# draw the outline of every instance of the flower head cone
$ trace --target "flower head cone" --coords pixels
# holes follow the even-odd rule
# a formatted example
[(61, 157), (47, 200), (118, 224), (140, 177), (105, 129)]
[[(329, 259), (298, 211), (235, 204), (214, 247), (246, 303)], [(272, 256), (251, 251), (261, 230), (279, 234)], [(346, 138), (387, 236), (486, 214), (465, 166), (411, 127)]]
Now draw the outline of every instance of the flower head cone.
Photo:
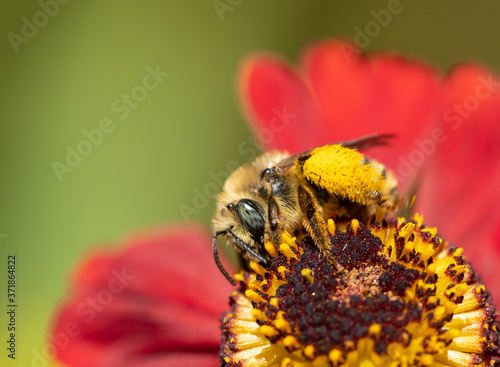
[(221, 366), (364, 366), (496, 366), (500, 363), (498, 345), (498, 329), (495, 310), (487, 290), (462, 254), (462, 250), (445, 241), (438, 236), (435, 228), (427, 228), (418, 215), (411, 222), (401, 218), (389, 221), (372, 219), (365, 225), (354, 219), (346, 225), (335, 225), (332, 219), (328, 222), (330, 255), (339, 261), (333, 266), (308, 236), (299, 240), (283, 234), (282, 244), (276, 252), (270, 244), (271, 264), (266, 268), (251, 262), (252, 272), (239, 272), (241, 288), (231, 296), (231, 309), (222, 316), (223, 343), (220, 350)]

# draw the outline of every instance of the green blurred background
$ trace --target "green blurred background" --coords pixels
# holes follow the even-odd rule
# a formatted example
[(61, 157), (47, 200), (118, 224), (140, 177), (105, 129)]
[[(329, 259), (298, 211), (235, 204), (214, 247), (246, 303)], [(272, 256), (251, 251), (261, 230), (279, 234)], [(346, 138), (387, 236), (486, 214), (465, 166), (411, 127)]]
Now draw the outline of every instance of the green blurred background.
[[(88, 249), (98, 244), (114, 243), (137, 230), (185, 220), (180, 209), (182, 203), (192, 208), (196, 190), (202, 191), (212, 179), (210, 173), (224, 172), (228, 161), (234, 159), (241, 163), (248, 159), (237, 152), (237, 145), (251, 137), (240, 113), (235, 93), (235, 73), (242, 57), (255, 50), (273, 51), (295, 61), (303, 44), (326, 37), (351, 37), (375, 18), (373, 14), (388, 7), (388, 1), (251, 1), (247, 0), (195, 1), (69, 1), (65, 4), (42, 1), (2, 1), (0, 7), (1, 21), (0, 148), (1, 179), (0, 186), (0, 280), (1, 287), (0, 358), (2, 366), (40, 366), (32, 357), (44, 347), (54, 308), (66, 294), (69, 274)], [(429, 2), (405, 0), (400, 3), (402, 10), (364, 47), (367, 51), (390, 49), (423, 58), (444, 71), (459, 60), (474, 60), (500, 71), (499, 25), (500, 3), (491, 1), (476, 2), (464, 1)], [(18, 327), (17, 358), (14, 362), (6, 357), (7, 256), (10, 252), (17, 255)], [(67, 148), (87, 150), (84, 132), (96, 129), (104, 118), (110, 120), (114, 130), (103, 135), (102, 141), (69, 172), (55, 173), (54, 161), (66, 166)], [(125, 118), (125, 103), (119, 100), (143, 82), (148, 67), (162, 71), (170, 74), (144, 96), (136, 89), (137, 104)], [(210, 199), (189, 219), (208, 224), (214, 207)], [(25, 26), (30, 38), (23, 36), (25, 20), (45, 24), (35, 30)], [(40, 11), (53, 13), (53, 17), (40, 15)]]

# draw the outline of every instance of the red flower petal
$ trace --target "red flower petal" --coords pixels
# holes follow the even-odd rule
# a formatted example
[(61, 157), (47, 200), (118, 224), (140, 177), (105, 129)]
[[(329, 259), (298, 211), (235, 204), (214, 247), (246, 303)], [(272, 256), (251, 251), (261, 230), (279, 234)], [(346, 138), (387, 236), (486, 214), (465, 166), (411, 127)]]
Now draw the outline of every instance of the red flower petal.
[(435, 142), (430, 161), (421, 177), (417, 199), (417, 210), (423, 214), (428, 224), (437, 227), (443, 235), (465, 249), (465, 253), (482, 276), (485, 283), (493, 293), (495, 299), (500, 300), (500, 280), (496, 272), (500, 259), (500, 252), (492, 234), (498, 230), (500, 211), (498, 204), (500, 197), (498, 186), (500, 179), (500, 85), (497, 77), (477, 66), (463, 65), (454, 70), (444, 81), (441, 110), (441, 125), (435, 129), (443, 129), (443, 138)]
[[(375, 133), (396, 133), (399, 137), (393, 141), (395, 149), (404, 155), (415, 146), (414, 140), (428, 130), (436, 109), (439, 89), (437, 74), (422, 64), (399, 57), (384, 54), (368, 58), (353, 46), (345, 42), (329, 41), (314, 46), (305, 51), (303, 61), (306, 77), (302, 76), (286, 64), (271, 57), (253, 56), (244, 63), (240, 80), (240, 94), (243, 105), (257, 135), (266, 129), (271, 130), (271, 122), (282, 105), (291, 113), (297, 116), (284, 130), (273, 135), (273, 139), (266, 144), (266, 148), (286, 150), (296, 153), (313, 147), (335, 142), (344, 141)], [(370, 155), (381, 160), (394, 170), (400, 162), (391, 149), (383, 149), (370, 150)]]
[(76, 277), (73, 298), (63, 306), (55, 327), (53, 342), (61, 361), (71, 366), (156, 365), (156, 360), (164, 366), (193, 365), (197, 363), (216, 366), (218, 362), (217, 354), (220, 342), (219, 320), (220, 314), (227, 306), (227, 296), (231, 291), (231, 287), (213, 264), (210, 246), (210, 236), (202, 229), (195, 227), (185, 227), (140, 237), (129, 242), (129, 247), (120, 253), (95, 255), (81, 267)]
[(263, 55), (254, 55), (246, 60), (242, 66), (240, 73), (240, 92), (243, 108), (249, 120), (253, 122), (252, 127), (254, 133), (266, 150), (278, 149), (297, 153), (310, 148), (317, 136), (319, 119), (317, 115), (313, 100), (304, 80), (284, 62), (273, 57), (267, 57)]
[[(394, 133), (398, 135), (392, 143), (393, 149), (380, 149), (370, 155), (382, 161), (389, 167), (396, 169), (399, 162), (394, 151), (404, 154), (414, 146), (414, 140), (423, 134), (428, 129), (434, 113), (438, 94), (437, 76), (434, 71), (420, 63), (392, 55), (382, 54), (367, 57), (350, 44), (331, 40), (310, 48), (306, 53), (304, 58), (307, 72), (323, 112), (325, 134), (322, 139), (335, 136), (336, 140), (345, 141), (367, 134)], [(319, 144), (325, 144), (329, 141), (322, 140)]]

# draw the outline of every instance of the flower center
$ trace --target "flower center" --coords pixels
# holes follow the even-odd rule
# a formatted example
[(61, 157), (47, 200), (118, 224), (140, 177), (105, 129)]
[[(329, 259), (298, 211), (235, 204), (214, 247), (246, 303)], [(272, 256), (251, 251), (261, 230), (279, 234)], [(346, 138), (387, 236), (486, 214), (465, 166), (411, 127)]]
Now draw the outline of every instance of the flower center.
[[(241, 348), (240, 342), (247, 343), (245, 333), (235, 327), (240, 316), (257, 328), (250, 333), (261, 343), (261, 348), (274, 347), (272, 360), (286, 366), (358, 365), (363, 362), (372, 365), (430, 365), (434, 364), (453, 365), (451, 359), (479, 363), (496, 363), (498, 352), (495, 316), (487, 293), (462, 255), (462, 250), (450, 245), (436, 236), (436, 230), (422, 226), (421, 218), (408, 222), (403, 219), (380, 223), (373, 220), (367, 229), (355, 219), (342, 228), (329, 221), (331, 247), (326, 257), (308, 236), (299, 242), (287, 235), (283, 236), (283, 242), (278, 252), (270, 245), (265, 245), (272, 258), (267, 270), (255, 263), (249, 264), (255, 272), (239, 273), (242, 289), (232, 297), (232, 310), (224, 316), (221, 358), (230, 365), (237, 360), (243, 366), (259, 365), (242, 356), (253, 348)], [(481, 315), (471, 319), (470, 314), (478, 309)], [(463, 333), (465, 326), (474, 329), (475, 333)], [(326, 258), (333, 258), (338, 261), (334, 266)], [(267, 365), (273, 365), (264, 357)]]

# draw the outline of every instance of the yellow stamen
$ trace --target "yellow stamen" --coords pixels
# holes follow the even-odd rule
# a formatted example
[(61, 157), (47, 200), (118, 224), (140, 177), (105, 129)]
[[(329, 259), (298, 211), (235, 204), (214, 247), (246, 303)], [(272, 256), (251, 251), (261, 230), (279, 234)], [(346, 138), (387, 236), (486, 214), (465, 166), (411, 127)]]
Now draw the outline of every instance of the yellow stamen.
[(283, 255), (287, 257), (287, 259), (296, 258), (296, 256), (295, 254), (287, 243), (282, 243), (280, 246), (280, 250)]
[(300, 344), (294, 336), (290, 335), (287, 335), (283, 340), (283, 345), (286, 347), (290, 348), (295, 349), (300, 347)]
[(288, 273), (288, 269), (284, 266), (279, 266), (278, 268), (278, 272), (280, 273), (282, 277), (285, 277), (286, 273), (287, 271)]
[(369, 335), (378, 336), (380, 334), (381, 328), (380, 324), (371, 324), (369, 328)]
[[(423, 223), (423, 215), (419, 214), (415, 214), (414, 217), (415, 222), (416, 220), (416, 225), (417, 227), (421, 227)], [(414, 195), (412, 202), (413, 205), (413, 199), (414, 201), (415, 197)]]
[(308, 281), (312, 284), (314, 283), (314, 274), (312, 270), (310, 269), (302, 269), (301, 272), (302, 275), (306, 277)]
[(255, 302), (265, 302), (265, 301), (258, 293), (251, 289), (247, 289), (245, 292), (246, 297), (252, 301)]
[(256, 273), (264, 277), (266, 273), (266, 270), (259, 264), (253, 261), (250, 261), (249, 264), (250, 268)]
[(342, 357), (343, 355), (341, 351), (337, 349), (334, 349), (330, 351), (328, 356), (330, 360), (332, 363), (337, 364), (341, 362), (342, 361)]
[(264, 245), (265, 249), (269, 255), (273, 257), (277, 257), (278, 255), (278, 254), (273, 243), (271, 242), (266, 242)]
[(315, 350), (314, 346), (310, 345), (309, 345), (305, 347), (303, 351), (304, 356), (306, 356), (308, 358), (313, 359), (315, 355)]
[(270, 337), (274, 336), (279, 335), (279, 332), (273, 327), (268, 325), (264, 325), (260, 327), (260, 332), (266, 336), (266, 337)]
[(327, 222), (327, 226), (328, 232), (332, 235), (336, 234), (335, 233), (336, 228), (335, 223), (333, 219), (329, 218)]
[(357, 229), (358, 229), (360, 225), (358, 220), (356, 219), (352, 219), (351, 221), (351, 225), (353, 229), (355, 234), (357, 234)]
[(271, 298), (270, 302), (271, 306), (276, 307), (274, 308), (279, 308), (279, 302), (278, 298), (274, 297), (272, 298)]

